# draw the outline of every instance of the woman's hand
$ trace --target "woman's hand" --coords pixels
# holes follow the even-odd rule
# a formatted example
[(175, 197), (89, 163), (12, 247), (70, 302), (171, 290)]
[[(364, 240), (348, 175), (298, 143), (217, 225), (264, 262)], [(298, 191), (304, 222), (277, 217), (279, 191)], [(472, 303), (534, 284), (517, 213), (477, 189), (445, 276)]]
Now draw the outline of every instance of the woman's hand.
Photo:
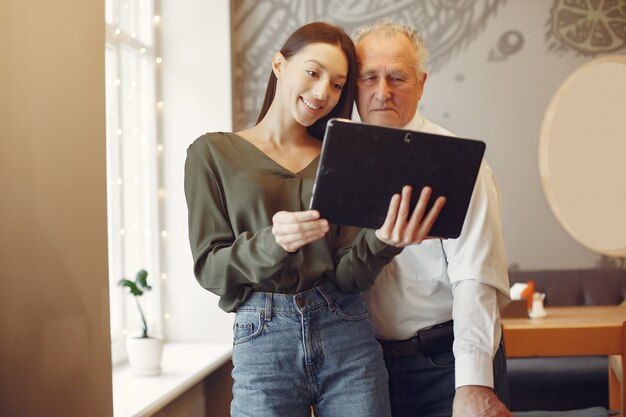
[(397, 247), (404, 247), (413, 244), (421, 243), (425, 239), (430, 238), (429, 233), (446, 200), (443, 196), (438, 197), (429, 212), (425, 215), (427, 204), (432, 194), (432, 189), (429, 187), (424, 187), (420, 193), (420, 197), (412, 214), (410, 216), (410, 201), (412, 189), (409, 185), (402, 188), (402, 195), (396, 194), (392, 197), (384, 224), (374, 232), (378, 238), (389, 245)]
[(295, 252), (305, 245), (321, 238), (329, 231), (329, 225), (327, 220), (319, 218), (321, 214), (316, 210), (310, 210), (306, 211), (294, 212), (281, 211), (277, 212), (272, 218), (273, 225), (272, 232), (278, 244), (287, 252)]

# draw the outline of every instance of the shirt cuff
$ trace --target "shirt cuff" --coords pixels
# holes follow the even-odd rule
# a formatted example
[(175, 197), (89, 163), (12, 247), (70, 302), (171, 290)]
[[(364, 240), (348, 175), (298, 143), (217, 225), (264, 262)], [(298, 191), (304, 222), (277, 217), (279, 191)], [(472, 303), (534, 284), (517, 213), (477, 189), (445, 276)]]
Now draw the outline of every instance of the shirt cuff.
[(391, 259), (397, 255), (402, 252), (403, 248), (400, 248), (389, 245), (379, 239), (375, 234), (375, 230), (371, 229), (367, 229), (364, 231), (367, 244), (373, 254), (377, 256), (377, 257)]
[(295, 254), (299, 252), (299, 250), (295, 252), (290, 252), (286, 251), (283, 247), (278, 244), (274, 236), (271, 232), (271, 226), (265, 227), (267, 228), (262, 229), (260, 233), (263, 233), (263, 239), (265, 252), (273, 259), (277, 261), (281, 261), (291, 255)]
[(493, 359), (489, 356), (477, 352), (459, 355), (455, 357), (455, 388), (467, 385), (474, 385), (485, 386), (490, 388), (494, 388), (493, 368)]

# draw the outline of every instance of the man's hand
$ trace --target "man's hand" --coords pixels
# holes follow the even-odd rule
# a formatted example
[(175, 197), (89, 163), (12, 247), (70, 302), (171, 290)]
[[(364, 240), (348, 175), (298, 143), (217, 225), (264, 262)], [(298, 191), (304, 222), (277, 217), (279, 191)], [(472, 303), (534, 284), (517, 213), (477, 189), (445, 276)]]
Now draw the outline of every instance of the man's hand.
[(453, 404), (453, 410), (452, 417), (514, 417), (505, 406), (498, 398), (491, 388), (482, 386), (470, 385), (457, 388)]

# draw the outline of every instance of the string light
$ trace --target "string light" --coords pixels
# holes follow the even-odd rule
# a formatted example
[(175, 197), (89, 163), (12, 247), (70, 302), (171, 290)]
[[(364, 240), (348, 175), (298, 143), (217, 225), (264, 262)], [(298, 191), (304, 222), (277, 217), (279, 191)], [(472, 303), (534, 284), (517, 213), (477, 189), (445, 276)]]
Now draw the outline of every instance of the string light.
[[(126, 70), (114, 79), (108, 86), (119, 98), (119, 106), (151, 106), (157, 118), (156, 122), (158, 127), (164, 103), (157, 94), (155, 98), (154, 93), (144, 94), (143, 89), (148, 88), (141, 78), (151, 72), (158, 77), (156, 66), (163, 63), (163, 56), (155, 56), (159, 49), (158, 32), (162, 16), (154, 12), (146, 17), (141, 26), (121, 27), (114, 28), (113, 32), (115, 37), (114, 43), (128, 43), (135, 51), (135, 59), (144, 69), (132, 74), (126, 74)], [(158, 232), (161, 239), (161, 252), (164, 248), (169, 233), (162, 226), (154, 230), (150, 228), (151, 220), (142, 218), (140, 211), (133, 211), (124, 213), (123, 228), (108, 228), (108, 234), (114, 234), (117, 229), (122, 247), (126, 246), (126, 251), (133, 250), (134, 246), (149, 243)], [(142, 124), (136, 127), (125, 125), (119, 120), (118, 129), (111, 129), (111, 137), (119, 136), (119, 152), (125, 154), (127, 150), (132, 154), (155, 146), (157, 152), (154, 156), (158, 165), (162, 165), (161, 159), (164, 147), (158, 134), (153, 138)], [(138, 165), (128, 166), (120, 159), (119, 172), (112, 175), (111, 183), (117, 185), (116, 193), (120, 195), (122, 207), (126, 205), (123, 201), (127, 198), (126, 193), (137, 193), (144, 185), (144, 180), (152, 182), (152, 178), (143, 178), (143, 162)], [(142, 1), (132, 4), (127, 0), (123, 0), (123, 9), (122, 16), (139, 12), (144, 17), (148, 7), (152, 10), (151, 2)], [(155, 45), (143, 45), (145, 24), (152, 18)], [(157, 212), (148, 214), (159, 217), (158, 213), (167, 195), (166, 188), (162, 185), (157, 190)], [(168, 274), (159, 269), (162, 261), (157, 259), (154, 266), (156, 270), (155, 278), (159, 277), (162, 282), (168, 280)], [(149, 310), (156, 308), (156, 322), (159, 315), (163, 313), (160, 307), (152, 306), (148, 303), (146, 319), (153, 322), (155, 315), (150, 316)], [(150, 261), (151, 256), (146, 252), (147, 257), (141, 255), (137, 262)], [(129, 265), (122, 262), (123, 271), (135, 268), (135, 265)], [(170, 320), (171, 314), (166, 311), (162, 316), (162, 320)], [(133, 317), (130, 310), (123, 314), (127, 320)], [(123, 328), (123, 335), (129, 335), (129, 329)], [(157, 186), (161, 183), (157, 174)], [(141, 124), (147, 122), (142, 116)], [(152, 192), (146, 189), (147, 196)], [(128, 326), (134, 332), (134, 326)], [(122, 323), (117, 329), (124, 327)], [(133, 252), (138, 255), (143, 252)], [(140, 316), (135, 313), (135, 318)]]

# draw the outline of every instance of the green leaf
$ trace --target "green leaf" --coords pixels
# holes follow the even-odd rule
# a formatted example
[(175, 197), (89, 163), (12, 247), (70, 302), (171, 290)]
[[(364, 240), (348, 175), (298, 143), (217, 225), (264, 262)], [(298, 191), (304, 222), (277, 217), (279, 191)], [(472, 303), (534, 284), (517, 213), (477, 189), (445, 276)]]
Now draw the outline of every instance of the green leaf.
[(118, 283), (119, 286), (126, 287), (133, 296), (139, 296), (143, 295), (143, 291), (137, 287), (137, 285), (133, 282), (127, 279), (121, 279)]
[(151, 286), (148, 285), (147, 280), (148, 272), (143, 269), (139, 271), (138, 270), (135, 281), (138, 285), (144, 289), (144, 291), (148, 291), (152, 289)]

